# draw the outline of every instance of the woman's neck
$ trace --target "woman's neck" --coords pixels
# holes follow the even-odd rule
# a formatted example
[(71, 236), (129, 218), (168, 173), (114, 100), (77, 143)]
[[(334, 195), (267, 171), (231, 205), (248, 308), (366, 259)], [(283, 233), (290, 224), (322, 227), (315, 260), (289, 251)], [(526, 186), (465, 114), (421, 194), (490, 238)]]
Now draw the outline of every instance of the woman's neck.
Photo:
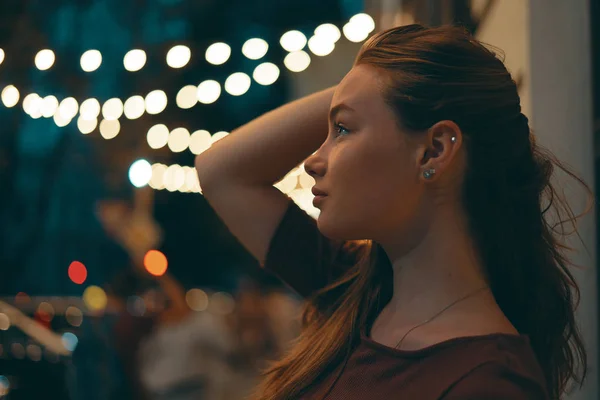
[(400, 251), (401, 247), (395, 244), (393, 238), (385, 243), (381, 243), (391, 261), (393, 270), (393, 294), (389, 305), (395, 310), (394, 314), (400, 315), (407, 321), (419, 321), (432, 315), (453, 301), (485, 285), (486, 281), (483, 267), (467, 228), (462, 212), (450, 207), (437, 207), (437, 214), (417, 245), (408, 251)]

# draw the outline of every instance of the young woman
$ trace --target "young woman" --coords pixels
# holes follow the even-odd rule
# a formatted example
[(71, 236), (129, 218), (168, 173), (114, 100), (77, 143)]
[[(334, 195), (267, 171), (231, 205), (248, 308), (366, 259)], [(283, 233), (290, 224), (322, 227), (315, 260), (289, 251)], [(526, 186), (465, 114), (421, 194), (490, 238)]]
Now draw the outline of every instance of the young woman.
[[(550, 181), (554, 166), (563, 167), (536, 144), (522, 110), (515, 83), (497, 56), (459, 27), (430, 28), (412, 25), (387, 30), (370, 39), (360, 50), (354, 66), (339, 85), (272, 111), (243, 126), (197, 158), (196, 166), (205, 197), (232, 232), (263, 265), (308, 299), (303, 332), (291, 352), (268, 371), (256, 399), (534, 399), (559, 398), (571, 379), (581, 382), (585, 373), (586, 354), (574, 318), (577, 291), (558, 233), (547, 216), (549, 208), (574, 219), (566, 203), (559, 203)], [(306, 158), (305, 169), (316, 181), (313, 191), (320, 214), (316, 223), (272, 185)]]

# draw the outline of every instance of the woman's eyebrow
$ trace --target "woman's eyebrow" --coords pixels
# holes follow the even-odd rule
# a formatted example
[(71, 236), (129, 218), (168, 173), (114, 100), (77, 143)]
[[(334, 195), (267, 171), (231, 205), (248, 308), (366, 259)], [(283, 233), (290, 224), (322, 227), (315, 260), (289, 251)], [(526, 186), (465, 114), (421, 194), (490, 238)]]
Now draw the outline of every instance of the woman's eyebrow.
[(356, 111), (351, 107), (344, 103), (340, 103), (330, 109), (329, 118), (331, 120), (333, 120), (336, 115), (341, 111), (344, 110), (352, 112)]

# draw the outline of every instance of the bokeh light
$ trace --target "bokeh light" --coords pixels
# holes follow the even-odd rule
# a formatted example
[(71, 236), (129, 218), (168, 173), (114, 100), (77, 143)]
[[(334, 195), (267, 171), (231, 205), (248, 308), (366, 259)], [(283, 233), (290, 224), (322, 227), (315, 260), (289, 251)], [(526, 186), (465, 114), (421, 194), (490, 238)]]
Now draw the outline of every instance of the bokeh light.
[(189, 148), (192, 153), (196, 155), (200, 154), (206, 150), (210, 147), (212, 143), (211, 136), (209, 132), (205, 130), (198, 130), (191, 134)]
[(362, 41), (366, 39), (370, 32), (360, 25), (351, 21), (343, 26), (343, 31), (344, 35), (349, 41), (357, 43)]
[(181, 68), (185, 66), (190, 61), (191, 55), (191, 51), (188, 46), (182, 45), (176, 45), (169, 50), (167, 54), (166, 59), (168, 65), (173, 68)]
[(139, 95), (134, 95), (127, 99), (124, 105), (124, 113), (126, 117), (131, 120), (136, 119), (140, 117), (144, 114), (145, 110), (145, 105), (144, 98)]
[(168, 142), (168, 146), (171, 151), (176, 152), (181, 152), (188, 148), (190, 141), (190, 134), (188, 130), (184, 128), (175, 128), (169, 135)]
[(288, 54), (284, 59), (284, 64), (290, 71), (295, 72), (300, 72), (305, 70), (309, 66), (311, 61), (310, 57), (307, 52), (302, 51), (293, 52)]
[(303, 49), (307, 42), (306, 36), (301, 32), (297, 30), (292, 30), (283, 34), (279, 41), (281, 45), (286, 51), (291, 52), (295, 52)]
[(83, 294), (83, 299), (86, 306), (90, 311), (100, 311), (104, 310), (107, 304), (107, 297), (105, 291), (100, 287), (92, 285), (86, 288)]
[(18, 292), (15, 297), (15, 304), (19, 307), (23, 307), (27, 305), (31, 302), (31, 298), (30, 297), (27, 293), (23, 292)]
[(365, 13), (359, 13), (350, 18), (350, 23), (367, 33), (367, 35), (372, 32), (375, 28), (375, 23), (372, 17)]
[(233, 298), (230, 294), (223, 292), (217, 292), (212, 295), (209, 300), (209, 311), (217, 315), (225, 315), (229, 314), (233, 312), (235, 308), (235, 302)]
[(208, 296), (205, 291), (197, 288), (194, 288), (187, 291), (185, 298), (187, 304), (190, 309), (194, 311), (205, 311), (208, 307), (209, 300)]
[(330, 42), (335, 43), (340, 39), (341, 33), (338, 27), (330, 23), (320, 24), (315, 30), (314, 35), (322, 39)]
[(279, 78), (280, 72), (279, 68), (273, 63), (266, 62), (261, 64), (256, 67), (253, 73), (253, 77), (256, 82), (262, 85), (271, 85)]
[(40, 109), (43, 117), (47, 118), (51, 118), (57, 111), (58, 109), (59, 103), (56, 97), (52, 95), (50, 95), (45, 97), (44, 96)]
[(152, 176), (149, 183), (149, 186), (154, 189), (161, 190), (165, 188), (164, 181), (164, 174), (168, 166), (160, 163), (156, 163), (152, 165)]
[(102, 107), (102, 114), (105, 120), (117, 120), (122, 116), (123, 112), (123, 105), (122, 101), (118, 98), (112, 98), (107, 100)]
[(77, 126), (81, 133), (84, 134), (88, 134), (94, 131), (97, 125), (97, 119), (84, 119), (84, 117), (80, 115), (80, 116), (77, 121)]
[(69, 266), (68, 271), (68, 275), (71, 280), (72, 281), (77, 284), (83, 284), (87, 277), (87, 269), (84, 264), (79, 261), (73, 261)]
[(187, 85), (180, 89), (176, 97), (176, 102), (177, 106), (183, 109), (187, 109), (191, 108), (198, 102), (197, 95), (197, 87), (193, 85)]
[(229, 58), (231, 54), (231, 47), (225, 43), (220, 42), (210, 45), (207, 49), (205, 55), (206, 60), (210, 63), (214, 65), (220, 65), (225, 63)]
[(143, 159), (139, 159), (132, 163), (129, 169), (129, 178), (131, 183), (136, 187), (140, 188), (148, 184), (151, 178), (152, 174), (152, 168), (149, 162)]
[(125, 69), (131, 72), (136, 72), (143, 68), (147, 60), (147, 57), (145, 51), (138, 49), (133, 49), (126, 53), (124, 57), (123, 62)]
[(54, 318), (55, 314), (55, 310), (53, 306), (53, 305), (48, 302), (41, 302), (38, 306), (36, 313), (37, 317), (41, 320), (47, 322), (51, 321)]
[(65, 317), (68, 323), (73, 326), (75, 327), (79, 327), (82, 323), (83, 319), (83, 315), (82, 311), (78, 308), (74, 306), (68, 306), (65, 312)]
[(68, 351), (73, 352), (77, 346), (78, 342), (78, 339), (76, 335), (70, 332), (66, 332), (62, 335), (61, 340), (63, 345)]
[(242, 52), (246, 57), (250, 59), (255, 60), (262, 58), (267, 52), (269, 47), (267, 42), (265, 40), (258, 38), (253, 38), (248, 40), (243, 44), (242, 48)]
[(82, 54), (80, 60), (80, 64), (83, 71), (87, 72), (91, 72), (97, 70), (100, 66), (102, 62), (102, 56), (99, 50), (88, 50)]
[(325, 40), (320, 37), (315, 35), (309, 39), (308, 44), (310, 51), (314, 54), (318, 56), (325, 56), (330, 54), (334, 50), (335, 46), (334, 41)]
[(30, 115), (38, 110), (41, 106), (42, 101), (41, 97), (37, 94), (35, 93), (31, 93), (24, 97), (22, 104), (24, 112)]
[(13, 107), (18, 103), (20, 96), (18, 89), (13, 85), (8, 85), (2, 90), (1, 97), (2, 101), (5, 106), (9, 108)]
[(53, 115), (53, 119), (55, 123), (58, 127), (63, 127), (67, 125), (71, 122), (71, 119), (67, 119), (62, 116), (59, 112), (58, 112)]
[(168, 100), (166, 95), (164, 91), (160, 90), (155, 90), (147, 94), (145, 98), (146, 113), (154, 115), (162, 112), (166, 108)]
[(42, 71), (47, 70), (52, 67), (55, 61), (55, 55), (53, 51), (49, 49), (45, 49), (40, 51), (36, 55), (34, 61), (37, 68)]
[(107, 120), (105, 119), (100, 122), (99, 129), (100, 133), (103, 138), (108, 140), (112, 139), (118, 135), (120, 131), (120, 122), (117, 120)]
[(90, 98), (83, 101), (80, 106), (79, 111), (80, 115), (82, 119), (90, 120), (94, 120), (98, 118), (99, 114), (100, 114), (101, 108), (100, 104), (98, 100), (94, 98)]
[(227, 78), (224, 86), (226, 91), (230, 94), (234, 96), (239, 96), (247, 92), (251, 84), (251, 78), (246, 74), (241, 72), (237, 72), (232, 74)]
[(5, 58), (5, 54), (4, 50), (0, 48), (0, 64), (2, 64)]
[(229, 135), (229, 132), (223, 131), (219, 131), (212, 135), (211, 139), (212, 143), (213, 144), (220, 140)]
[(197, 90), (197, 97), (198, 101), (204, 104), (210, 104), (216, 101), (219, 97), (221, 93), (221, 88), (220, 84), (216, 81), (212, 80), (206, 80), (199, 84)]
[(10, 392), (10, 387), (11, 387), (9, 379), (5, 376), (4, 375), (0, 375), (0, 396), (7, 396)]
[(42, 352), (41, 347), (35, 344), (30, 344), (26, 346), (26, 351), (27, 355), (32, 361), (37, 362), (41, 360)]
[(165, 255), (161, 252), (157, 250), (151, 250), (146, 253), (143, 260), (144, 266), (149, 273), (155, 276), (161, 276), (166, 272), (168, 265), (167, 259)]
[(60, 102), (58, 109), (58, 113), (62, 118), (70, 120), (76, 116), (78, 112), (79, 108), (78, 102), (75, 98), (71, 97), (67, 97)]
[(152, 149), (159, 149), (167, 145), (169, 137), (169, 129), (163, 124), (158, 124), (153, 126), (148, 130), (147, 135), (147, 141), (149, 145)]

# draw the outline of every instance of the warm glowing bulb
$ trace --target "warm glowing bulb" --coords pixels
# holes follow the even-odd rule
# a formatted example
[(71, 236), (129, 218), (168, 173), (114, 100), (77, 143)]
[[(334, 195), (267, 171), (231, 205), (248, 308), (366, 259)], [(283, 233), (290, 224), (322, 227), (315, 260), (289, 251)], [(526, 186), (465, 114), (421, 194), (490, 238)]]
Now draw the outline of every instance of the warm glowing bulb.
[(102, 62), (102, 56), (99, 50), (89, 50), (82, 54), (80, 59), (80, 63), (82, 70), (86, 72), (90, 72), (94, 71), (99, 68)]
[(231, 47), (225, 43), (219, 42), (213, 44), (207, 48), (205, 55), (206, 60), (210, 63), (216, 65), (220, 65), (225, 63), (229, 58), (231, 54)]

